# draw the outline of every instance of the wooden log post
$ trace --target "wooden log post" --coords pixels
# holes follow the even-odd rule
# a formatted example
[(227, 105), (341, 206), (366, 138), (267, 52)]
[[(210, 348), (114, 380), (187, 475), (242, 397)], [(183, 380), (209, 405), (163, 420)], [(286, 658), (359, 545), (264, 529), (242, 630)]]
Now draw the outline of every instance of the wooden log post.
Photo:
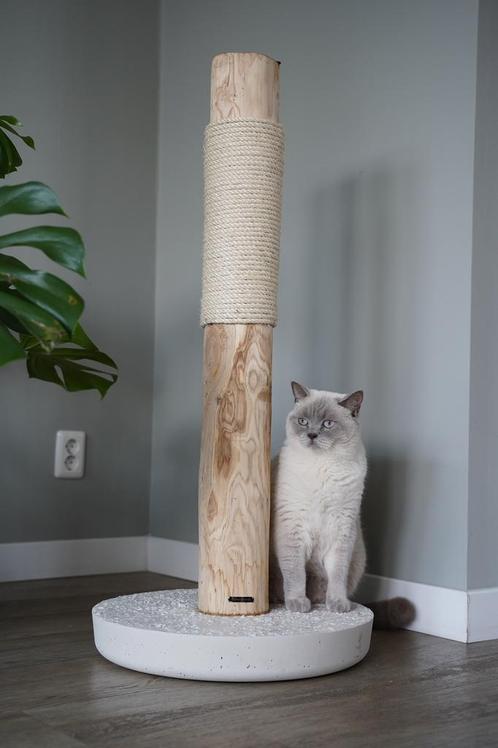
[[(199, 609), (206, 613), (225, 615), (258, 614), (268, 612), (268, 570), (270, 501), (272, 327), (267, 324), (237, 324), (207, 324), (204, 329), (203, 393), (203, 421), (199, 483)], [(265, 120), (278, 123), (279, 87), (279, 63), (264, 55), (253, 53), (226, 53), (215, 57), (212, 64), (210, 124), (231, 120)]]

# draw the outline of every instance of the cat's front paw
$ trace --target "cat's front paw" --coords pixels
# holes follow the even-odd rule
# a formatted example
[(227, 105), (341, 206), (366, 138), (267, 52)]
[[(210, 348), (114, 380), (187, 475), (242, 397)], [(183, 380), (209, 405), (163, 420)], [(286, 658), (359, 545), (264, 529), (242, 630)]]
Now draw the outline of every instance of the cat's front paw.
[(292, 612), (297, 612), (304, 613), (309, 612), (311, 608), (311, 604), (310, 600), (306, 597), (301, 597), (297, 598), (289, 598), (285, 600), (286, 609)]
[(352, 606), (351, 602), (346, 598), (331, 597), (327, 597), (326, 604), (327, 609), (332, 612), (339, 613), (343, 613), (351, 611)]

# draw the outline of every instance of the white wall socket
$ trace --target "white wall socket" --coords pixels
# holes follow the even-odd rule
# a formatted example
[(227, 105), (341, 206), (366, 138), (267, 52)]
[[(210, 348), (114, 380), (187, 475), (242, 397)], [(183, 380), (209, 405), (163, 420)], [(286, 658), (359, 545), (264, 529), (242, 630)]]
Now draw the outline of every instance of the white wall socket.
[(82, 431), (57, 431), (56, 436), (54, 474), (56, 478), (64, 478), (73, 479), (82, 478), (84, 474), (85, 462), (85, 452), (86, 434)]

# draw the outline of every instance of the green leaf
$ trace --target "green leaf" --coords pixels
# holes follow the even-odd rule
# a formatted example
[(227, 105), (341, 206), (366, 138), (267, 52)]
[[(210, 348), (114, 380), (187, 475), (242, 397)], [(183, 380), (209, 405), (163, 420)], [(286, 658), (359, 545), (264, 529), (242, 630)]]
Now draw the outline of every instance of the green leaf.
[(0, 249), (16, 246), (29, 246), (39, 249), (49, 258), (60, 265), (85, 277), (83, 261), (85, 252), (84, 244), (80, 235), (77, 231), (71, 228), (50, 226), (38, 226), (0, 236)]
[(0, 366), (21, 358), (25, 358), (25, 353), (23, 348), (16, 338), (11, 333), (4, 324), (0, 321)]
[(8, 277), (4, 277), (9, 273), (12, 272), (25, 270), (30, 269), (23, 262), (14, 257), (0, 255), (0, 282), (5, 284), (10, 285), (11, 283)]
[(54, 213), (62, 215), (66, 215), (59, 204), (56, 196), (51, 188), (40, 182), (32, 181), (16, 185), (0, 187), (0, 216), (11, 214), (27, 214), (32, 215), (50, 213)]
[(7, 132), (11, 133), (22, 140), (25, 144), (31, 148), (35, 148), (33, 139), (29, 136), (24, 136), (17, 131), (13, 125), (18, 127), (22, 124), (14, 117), (10, 115), (0, 115), (0, 177), (3, 178), (8, 174), (17, 171), (17, 167), (23, 163), (20, 155), (11, 139), (7, 134)]
[[(117, 367), (114, 361), (95, 346), (86, 334), (79, 323), (70, 341), (70, 345), (54, 347), (50, 352), (44, 351), (36, 340), (30, 336), (21, 336), (21, 342), (27, 353), (27, 365), (29, 376), (58, 384), (69, 392), (85, 390), (97, 389), (103, 398), (108, 390), (117, 380)], [(84, 362), (89, 361), (103, 364), (114, 370), (98, 369)], [(75, 346), (77, 340), (87, 341), (85, 346)]]
[[(97, 347), (93, 342), (86, 333), (80, 324), (78, 324), (73, 332), (71, 338), (71, 342), (87, 350), (96, 351), (99, 349)], [(113, 366), (117, 368), (116, 364), (113, 362)]]
[(23, 334), (27, 334), (28, 331), (26, 329), (19, 321), (16, 317), (0, 307), (0, 321), (4, 323), (5, 326), (14, 331)]
[(113, 368), (117, 368), (116, 364), (112, 358), (100, 350), (72, 348), (74, 347), (55, 347), (51, 352), (52, 355), (62, 359), (70, 359), (75, 361), (84, 360), (90, 360)]
[(15, 125), (18, 127), (23, 125), (14, 117), (8, 116), (0, 116), (0, 127), (14, 134), (18, 137), (27, 145), (34, 150), (35, 145), (32, 137), (28, 136), (24, 136), (15, 130), (11, 125)]
[(84, 303), (80, 295), (66, 282), (49, 273), (32, 270), (16, 258), (0, 255), (0, 280), (8, 282), (12, 286), (24, 297), (46, 311), (62, 323), (68, 332), (72, 332), (83, 311)]
[(79, 363), (75, 363), (70, 360), (57, 358), (57, 366), (61, 370), (64, 381), (65, 389), (70, 392), (93, 389), (97, 389), (103, 398), (109, 389), (117, 380), (117, 375), (112, 373), (105, 376), (97, 370)]
[(0, 291), (0, 307), (15, 316), (26, 328), (42, 345), (46, 350), (50, 350), (56, 342), (60, 342), (68, 339), (68, 335), (60, 323), (44, 310), (23, 298), (14, 290)]
[(28, 350), (26, 364), (29, 378), (30, 377), (57, 384), (64, 387), (64, 383), (62, 378), (58, 373), (56, 369), (55, 362), (47, 355), (45, 356), (37, 352), (32, 353)]
[(0, 129), (0, 177), (3, 178), (8, 174), (17, 171), (17, 167), (22, 164), (22, 160), (16, 148), (10, 138)]

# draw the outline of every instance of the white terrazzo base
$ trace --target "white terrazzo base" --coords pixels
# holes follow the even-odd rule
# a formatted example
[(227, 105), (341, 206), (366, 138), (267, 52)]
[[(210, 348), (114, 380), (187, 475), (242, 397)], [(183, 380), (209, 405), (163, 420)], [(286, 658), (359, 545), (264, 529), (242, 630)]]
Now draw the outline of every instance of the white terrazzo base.
[(216, 616), (200, 613), (197, 608), (197, 591), (191, 589), (141, 593), (105, 600), (94, 607), (92, 611), (95, 643), (99, 653), (115, 664), (137, 671), (176, 678), (216, 681), (270, 681), (305, 678), (328, 674), (350, 667), (366, 657), (370, 644), (373, 615), (369, 609), (356, 604), (348, 614), (331, 613), (323, 605), (315, 606), (310, 613), (291, 613), (282, 606), (274, 606), (269, 613), (257, 616)]

